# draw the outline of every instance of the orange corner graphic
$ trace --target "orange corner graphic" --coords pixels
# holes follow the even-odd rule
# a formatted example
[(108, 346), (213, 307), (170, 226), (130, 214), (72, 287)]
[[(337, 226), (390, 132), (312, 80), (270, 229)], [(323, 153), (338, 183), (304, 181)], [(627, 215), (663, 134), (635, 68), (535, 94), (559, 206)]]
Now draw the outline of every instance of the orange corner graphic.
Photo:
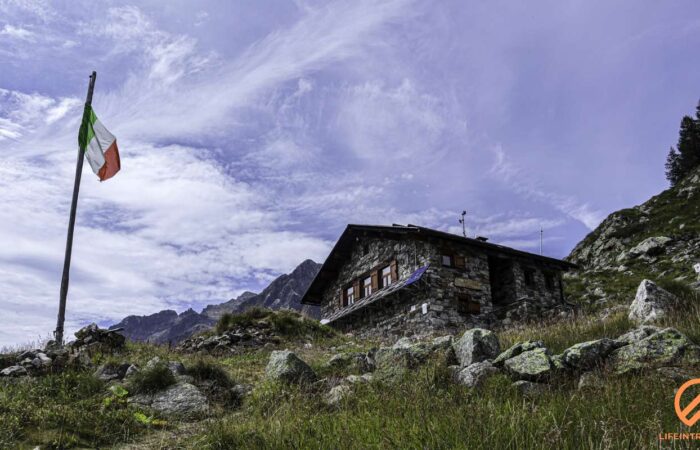
[[(681, 422), (690, 427), (691, 427), (700, 420), (700, 409), (697, 408), (700, 403), (700, 395), (696, 396), (690, 403), (683, 408), (682, 409), (680, 403), (683, 393), (690, 387), (700, 383), (700, 378), (693, 379), (686, 382), (680, 387), (675, 396), (674, 403), (675, 411)], [(694, 414), (692, 413), (696, 410)]]

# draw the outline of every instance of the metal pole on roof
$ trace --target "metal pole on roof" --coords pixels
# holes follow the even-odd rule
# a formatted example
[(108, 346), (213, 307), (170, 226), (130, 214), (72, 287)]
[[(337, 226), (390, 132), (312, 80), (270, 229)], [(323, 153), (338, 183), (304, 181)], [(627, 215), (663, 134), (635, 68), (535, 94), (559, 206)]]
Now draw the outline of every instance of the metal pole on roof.
[(543, 229), (541, 226), (540, 233), (540, 254), (542, 257), (543, 253)]
[(459, 223), (463, 224), (462, 225), (463, 231), (463, 235), (466, 239), (467, 235), (466, 232), (465, 217), (467, 212), (465, 211), (467, 210), (463, 210), (463, 211), (461, 214), (461, 219), (459, 219)]

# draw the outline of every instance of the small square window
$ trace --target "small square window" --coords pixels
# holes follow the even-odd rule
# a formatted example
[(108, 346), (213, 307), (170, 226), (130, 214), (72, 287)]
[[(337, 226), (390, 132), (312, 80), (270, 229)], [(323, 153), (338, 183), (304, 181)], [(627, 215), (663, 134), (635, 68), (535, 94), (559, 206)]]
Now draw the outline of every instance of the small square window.
[(453, 257), (450, 255), (444, 255), (444, 253), (441, 257), (442, 266), (451, 267), (453, 266)]

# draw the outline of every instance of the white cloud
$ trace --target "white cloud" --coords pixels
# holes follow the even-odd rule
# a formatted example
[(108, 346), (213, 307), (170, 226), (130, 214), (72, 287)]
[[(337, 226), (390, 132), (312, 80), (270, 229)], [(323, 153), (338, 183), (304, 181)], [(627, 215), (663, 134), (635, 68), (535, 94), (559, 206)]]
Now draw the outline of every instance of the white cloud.
[(7, 23), (0, 32), (0, 35), (2, 35), (17, 39), (32, 41), (35, 35), (35, 33), (27, 29), (20, 27), (16, 27)]

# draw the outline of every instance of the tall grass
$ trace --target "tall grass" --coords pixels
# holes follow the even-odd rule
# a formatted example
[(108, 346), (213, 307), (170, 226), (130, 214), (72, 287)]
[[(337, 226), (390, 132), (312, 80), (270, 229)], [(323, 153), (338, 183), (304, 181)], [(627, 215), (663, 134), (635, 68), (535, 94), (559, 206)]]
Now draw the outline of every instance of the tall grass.
[(532, 399), (523, 397), (511, 385), (511, 381), (501, 374), (490, 379), (482, 389), (473, 390), (441, 381), (441, 377), (435, 375), (437, 367), (430, 365), (397, 385), (372, 384), (357, 386), (354, 395), (337, 408), (326, 406), (319, 395), (292, 388), (270, 385), (262, 387), (242, 414), (223, 421), (210, 424), (206, 432), (188, 442), (191, 447), (214, 449), (244, 448), (365, 449), (386, 448), (417, 449), (480, 449), (507, 448), (528, 449), (551, 448), (646, 448), (655, 445), (659, 432), (680, 431), (679, 422), (673, 411), (674, 384), (654, 377), (632, 377), (612, 380), (594, 394), (584, 393), (563, 385)]

